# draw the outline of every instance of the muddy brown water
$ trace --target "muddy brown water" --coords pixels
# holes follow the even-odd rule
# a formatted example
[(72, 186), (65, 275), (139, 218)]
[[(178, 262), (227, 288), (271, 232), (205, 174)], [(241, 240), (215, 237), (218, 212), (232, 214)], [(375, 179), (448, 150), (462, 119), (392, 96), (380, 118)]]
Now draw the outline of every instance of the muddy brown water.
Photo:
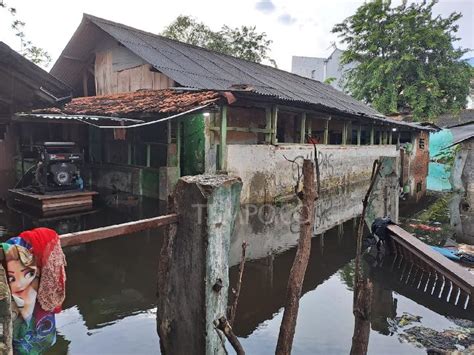
[[(159, 341), (156, 331), (156, 273), (163, 230), (151, 230), (142, 233), (101, 241), (67, 249), (67, 297), (61, 313), (57, 315), (58, 341), (49, 354), (142, 354), (159, 353)], [(354, 324), (352, 310), (353, 288), (352, 282), (355, 251), (354, 232), (355, 221), (352, 217), (341, 223), (347, 216), (335, 216), (336, 211), (329, 209), (318, 218), (328, 220), (320, 228), (324, 233), (313, 237), (311, 255), (304, 283), (293, 349), (293, 354), (349, 354)], [(248, 354), (274, 354), (285, 299), (287, 278), (294, 258), (297, 235), (294, 228), (264, 223), (258, 218), (249, 218), (239, 227), (231, 246), (230, 282), (234, 285), (237, 278), (240, 247), (243, 238), (250, 243), (249, 256), (245, 271), (234, 330)], [(399, 337), (409, 326), (420, 325), (440, 331), (456, 327), (457, 319), (468, 319), (474, 317), (471, 313), (454, 308), (448, 304), (434, 300), (428, 295), (421, 293), (398, 281), (397, 272), (383, 267), (371, 270), (374, 286), (369, 347), (369, 354), (424, 354), (427, 350), (400, 341)], [(147, 200), (134, 203), (119, 204), (109, 203), (96, 212), (60, 219), (39, 220), (4, 207), (0, 219), (4, 236), (13, 235), (22, 230), (41, 225), (51, 227), (62, 233), (118, 223), (160, 214), (164, 209), (154, 201)], [(394, 318), (402, 316), (405, 312), (422, 317), (421, 322), (405, 326), (398, 325)], [(339, 195), (331, 204), (336, 210), (341, 209)]]

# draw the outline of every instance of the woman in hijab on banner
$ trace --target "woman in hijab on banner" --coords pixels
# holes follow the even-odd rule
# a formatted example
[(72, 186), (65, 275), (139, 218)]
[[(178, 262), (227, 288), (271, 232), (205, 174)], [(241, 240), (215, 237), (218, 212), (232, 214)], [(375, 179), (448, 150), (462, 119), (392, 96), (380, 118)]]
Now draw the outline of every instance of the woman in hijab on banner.
[(3, 262), (13, 300), (12, 304), (13, 334), (13, 348), (15, 354), (40, 354), (52, 346), (56, 341), (55, 313), (59, 313), (65, 297), (65, 257), (61, 247), (59, 238), (56, 232), (47, 228), (39, 228), (24, 232), (18, 236), (8, 239), (5, 243), (1, 243), (5, 257)]

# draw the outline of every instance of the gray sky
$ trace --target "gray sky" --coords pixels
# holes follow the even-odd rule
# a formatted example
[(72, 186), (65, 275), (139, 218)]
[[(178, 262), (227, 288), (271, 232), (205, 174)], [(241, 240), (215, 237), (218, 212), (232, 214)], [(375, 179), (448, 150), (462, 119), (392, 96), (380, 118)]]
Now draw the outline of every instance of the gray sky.
[[(26, 22), (25, 32), (35, 45), (45, 48), (52, 56), (55, 61), (81, 21), (82, 13), (87, 13), (158, 34), (168, 24), (180, 14), (192, 15), (217, 30), (224, 24), (231, 26), (256, 25), (258, 31), (265, 31), (273, 41), (271, 57), (275, 59), (280, 69), (291, 70), (291, 55), (310, 56), (325, 56), (329, 54), (331, 43), (338, 39), (330, 32), (334, 24), (353, 14), (363, 0), (242, 0), (238, 1), (186, 0), (158, 1), (134, 0), (84, 0), (78, 1), (56, 0), (3, 0), (9, 5), (17, 8), (18, 18)], [(454, 11), (462, 12), (463, 17), (459, 22), (459, 36), (461, 40), (455, 45), (474, 49), (474, 0), (441, 0), (435, 7), (435, 12), (446, 15)], [(20, 46), (19, 40), (14, 37), (9, 27), (11, 20), (5, 11), (0, 11), (0, 39), (18, 51)], [(401, 2), (394, 0), (394, 4)], [(474, 56), (472, 51), (469, 56)]]

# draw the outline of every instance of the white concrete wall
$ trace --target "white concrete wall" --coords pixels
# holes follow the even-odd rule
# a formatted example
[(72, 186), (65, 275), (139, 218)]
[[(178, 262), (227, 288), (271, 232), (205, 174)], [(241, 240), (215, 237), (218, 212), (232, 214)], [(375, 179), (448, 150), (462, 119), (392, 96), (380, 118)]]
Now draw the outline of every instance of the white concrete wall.
[[(292, 160), (298, 157), (301, 166), (302, 158), (313, 157), (314, 149), (312, 145), (306, 144), (282, 144), (277, 146), (269, 145), (227, 145), (227, 169), (229, 174), (239, 176), (243, 182), (241, 198), (241, 203), (253, 203), (274, 202), (293, 194), (294, 188), (298, 173), (295, 165), (289, 162), (285, 158)], [(318, 145), (318, 155), (321, 177), (321, 188), (326, 190), (359, 183), (368, 182), (372, 169), (373, 161), (381, 156), (389, 156), (398, 157), (399, 153), (394, 145), (360, 146)]]

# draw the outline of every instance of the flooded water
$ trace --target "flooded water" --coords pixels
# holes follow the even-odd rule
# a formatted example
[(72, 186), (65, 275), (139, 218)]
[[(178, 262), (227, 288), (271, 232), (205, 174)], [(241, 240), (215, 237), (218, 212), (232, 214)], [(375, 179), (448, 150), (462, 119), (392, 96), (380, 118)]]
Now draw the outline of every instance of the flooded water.
[[(146, 232), (105, 240), (67, 249), (67, 297), (61, 313), (57, 315), (58, 341), (49, 354), (142, 354), (159, 353), (159, 341), (156, 330), (156, 272), (164, 230), (151, 230)], [(322, 198), (318, 203), (317, 234), (312, 240), (311, 255), (305, 278), (293, 348), (293, 354), (349, 354), (354, 328), (354, 317), (352, 312), (355, 245), (354, 230), (364, 189), (355, 189)], [(282, 222), (293, 212), (292, 205), (284, 205), (250, 211), (243, 207), (231, 245), (230, 284), (236, 285), (241, 244), (245, 240), (250, 244), (234, 330), (248, 354), (274, 354), (285, 301), (288, 276), (295, 254), (298, 235), (297, 225)], [(403, 276), (402, 267), (392, 268), (388, 259), (382, 267), (370, 269), (374, 290), (370, 325), (369, 354), (425, 354), (426, 350), (401, 340), (406, 330), (416, 324), (440, 331), (458, 328), (459, 319), (474, 320), (474, 315), (436, 299), (412, 286)], [(129, 201), (124, 204), (108, 204), (95, 213), (74, 216), (67, 219), (41, 220), (18, 214), (5, 208), (0, 216), (0, 225), (6, 227), (5, 237), (35, 226), (48, 226), (62, 233), (117, 223), (160, 214), (163, 209), (155, 200), (135, 203)], [(404, 323), (399, 320), (406, 313), (421, 317), (420, 322)], [(276, 223), (261, 223), (267, 217)]]

